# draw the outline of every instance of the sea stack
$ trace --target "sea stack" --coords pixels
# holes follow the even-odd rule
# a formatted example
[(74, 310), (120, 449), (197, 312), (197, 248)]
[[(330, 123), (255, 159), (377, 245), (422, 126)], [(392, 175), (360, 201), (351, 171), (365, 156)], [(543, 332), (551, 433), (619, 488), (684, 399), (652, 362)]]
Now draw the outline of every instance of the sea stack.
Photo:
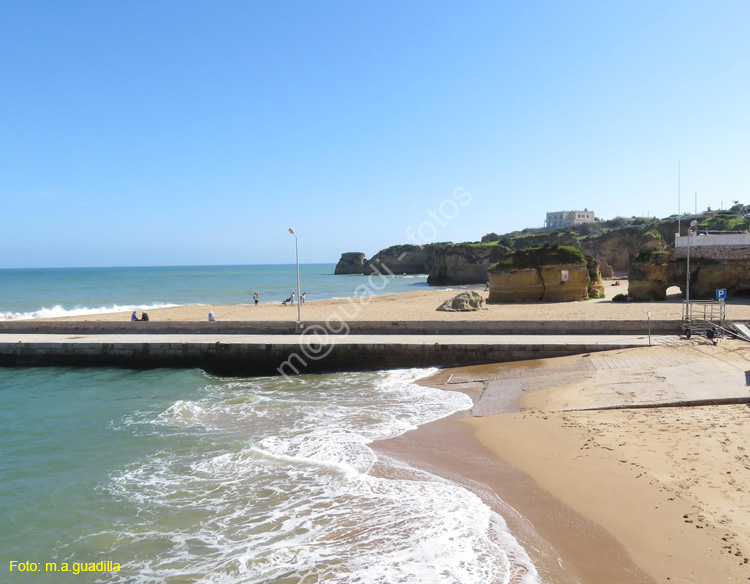
[(333, 274), (339, 275), (346, 274), (362, 274), (365, 261), (365, 254), (361, 252), (346, 252), (342, 254)]

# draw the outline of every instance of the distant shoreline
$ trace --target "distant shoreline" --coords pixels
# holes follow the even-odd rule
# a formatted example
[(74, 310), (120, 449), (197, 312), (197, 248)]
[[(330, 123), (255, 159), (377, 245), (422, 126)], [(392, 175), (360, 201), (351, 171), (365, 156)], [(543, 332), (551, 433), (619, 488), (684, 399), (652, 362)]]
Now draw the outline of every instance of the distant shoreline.
[[(455, 322), (484, 320), (489, 321), (536, 321), (593, 320), (604, 321), (641, 320), (646, 322), (649, 317), (653, 320), (681, 320), (683, 300), (676, 292), (663, 301), (643, 302), (613, 302), (612, 298), (618, 294), (627, 294), (627, 280), (621, 280), (621, 286), (612, 286), (610, 281), (605, 281), (605, 298), (570, 302), (543, 302), (488, 304), (487, 309), (473, 312), (440, 312), (436, 309), (446, 300), (467, 289), (477, 290), (487, 299), (488, 294), (482, 286), (462, 287), (455, 289), (440, 288), (381, 295), (310, 301), (301, 306), (302, 321), (325, 321), (329, 319), (340, 321), (421, 321), (436, 320)], [(277, 303), (224, 305), (210, 304), (147, 309), (151, 320), (169, 322), (175, 321), (190, 322), (207, 321), (207, 315), (212, 310), (217, 321), (284, 321), (295, 322), (297, 318), (297, 305), (282, 306), (280, 298)], [(726, 303), (726, 319), (750, 320), (750, 298), (734, 298)], [(43, 320), (118, 321), (130, 321), (131, 309), (122, 312), (64, 317)]]

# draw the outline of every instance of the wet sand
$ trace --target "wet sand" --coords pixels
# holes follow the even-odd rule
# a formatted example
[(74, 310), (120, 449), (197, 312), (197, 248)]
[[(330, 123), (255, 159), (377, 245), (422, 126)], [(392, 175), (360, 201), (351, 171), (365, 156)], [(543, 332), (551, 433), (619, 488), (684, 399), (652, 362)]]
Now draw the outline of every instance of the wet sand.
[[(469, 394), (476, 402), (471, 411), (427, 425), (376, 447), (382, 454), (408, 460), (411, 464), (465, 484), (506, 517), (514, 534), (533, 556), (545, 582), (596, 584), (607, 582), (734, 582), (750, 580), (750, 497), (744, 488), (750, 479), (750, 398), (744, 372), (750, 369), (750, 344), (725, 340), (716, 348), (702, 339), (676, 342), (673, 347), (654, 347), (535, 361), (443, 370), (424, 383)], [(498, 399), (505, 391), (513, 398)]]

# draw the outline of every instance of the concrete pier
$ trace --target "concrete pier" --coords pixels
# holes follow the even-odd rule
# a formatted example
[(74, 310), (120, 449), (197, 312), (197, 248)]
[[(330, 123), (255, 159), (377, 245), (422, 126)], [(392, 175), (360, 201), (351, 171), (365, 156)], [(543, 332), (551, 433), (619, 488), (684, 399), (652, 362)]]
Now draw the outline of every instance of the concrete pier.
[[(106, 333), (92, 334), (72, 331), (67, 333), (0, 333), (0, 366), (111, 366), (141, 369), (164, 367), (198, 367), (215, 374), (251, 376), (270, 375), (430, 366), (452, 366), (545, 358), (643, 346), (649, 343), (648, 335), (561, 335), (393, 334), (313, 334), (234, 334), (217, 332), (185, 333), (155, 333), (142, 331), (138, 334)], [(651, 337), (652, 344), (668, 344), (677, 340), (673, 334)]]

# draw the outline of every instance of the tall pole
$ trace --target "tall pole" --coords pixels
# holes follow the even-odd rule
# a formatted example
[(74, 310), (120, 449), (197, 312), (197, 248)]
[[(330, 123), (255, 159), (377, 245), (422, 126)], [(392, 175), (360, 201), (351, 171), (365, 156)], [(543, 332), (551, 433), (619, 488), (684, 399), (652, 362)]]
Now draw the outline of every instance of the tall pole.
[(689, 306), (689, 301), (690, 295), (689, 291), (690, 283), (690, 257), (691, 237), (691, 233), (692, 225), (690, 225), (688, 229), (688, 239), (687, 254), (686, 285), (686, 306)]
[(690, 224), (688, 230), (688, 239), (687, 260), (686, 289), (686, 317), (690, 317), (689, 311), (690, 291), (690, 260), (691, 242), (692, 232), (694, 228), (697, 232), (697, 221), (693, 220)]
[(681, 215), (680, 194), (680, 161), (678, 161), (678, 236), (681, 235)]
[(301, 324), (301, 306), (300, 283), (299, 261), (298, 248), (298, 237), (293, 228), (289, 228), (289, 232), (295, 237), (295, 249), (296, 263), (297, 285), (297, 292), (298, 314), (297, 325)]

